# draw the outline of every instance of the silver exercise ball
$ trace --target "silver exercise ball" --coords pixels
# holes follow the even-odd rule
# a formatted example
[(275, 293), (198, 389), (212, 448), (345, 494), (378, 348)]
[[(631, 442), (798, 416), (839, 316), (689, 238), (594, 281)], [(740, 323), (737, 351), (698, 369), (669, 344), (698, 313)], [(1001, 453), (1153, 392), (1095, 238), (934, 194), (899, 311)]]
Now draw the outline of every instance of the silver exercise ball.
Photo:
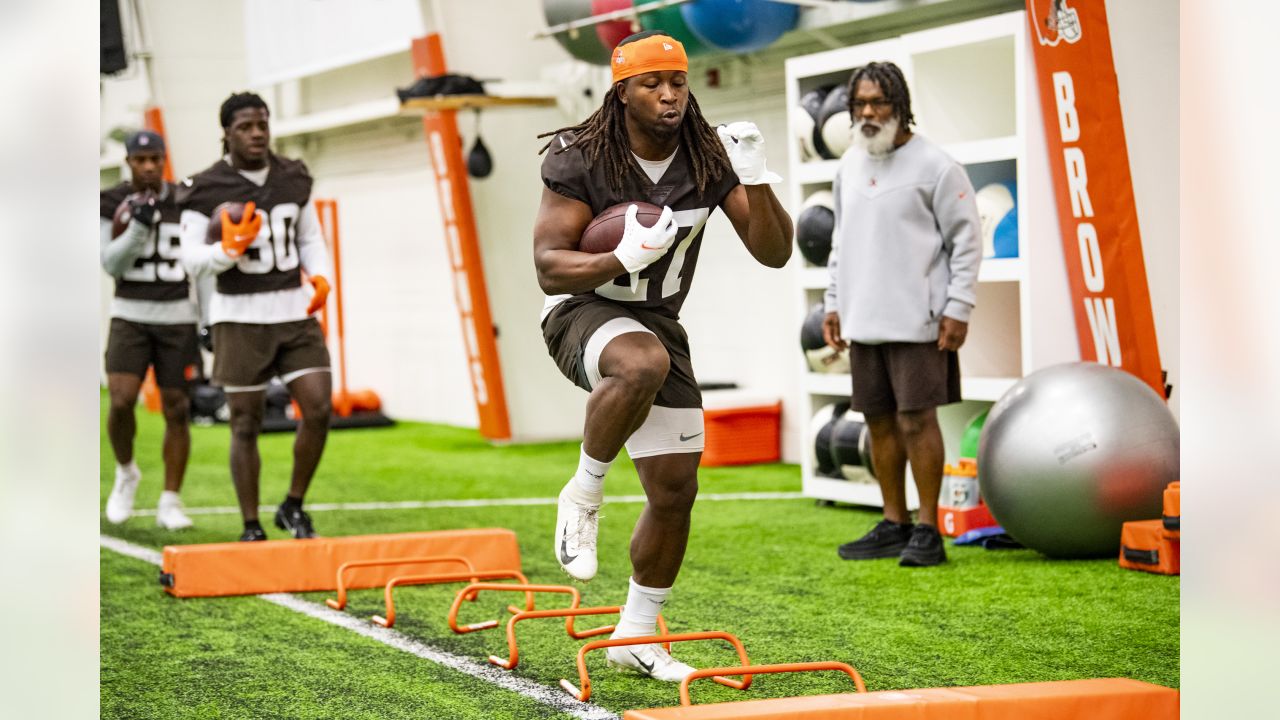
[(1055, 365), (1035, 372), (1016, 383), (992, 408), (981, 434), (977, 460), (981, 493), (998, 523), (1018, 541), (1051, 557), (1072, 558), (1116, 555), (1123, 522), (1161, 517), (1163, 489), (1179, 477), (1179, 427), (1164, 402), (1150, 387), (1128, 372), (1094, 363), (1084, 362)]

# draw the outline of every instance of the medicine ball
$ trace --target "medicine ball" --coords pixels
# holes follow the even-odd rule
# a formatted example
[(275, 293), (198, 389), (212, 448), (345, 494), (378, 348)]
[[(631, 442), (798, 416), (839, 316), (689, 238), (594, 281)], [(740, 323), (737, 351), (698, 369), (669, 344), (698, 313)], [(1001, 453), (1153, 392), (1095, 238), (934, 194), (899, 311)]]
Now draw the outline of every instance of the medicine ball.
[(872, 468), (870, 445), (870, 432), (861, 413), (849, 410), (834, 421), (831, 427), (829, 439), (832, 464), (838, 468), (842, 476), (851, 481), (865, 481), (867, 476), (876, 477)]
[(852, 142), (852, 123), (848, 105), (849, 98), (847, 85), (839, 85), (826, 95), (816, 122), (823, 141), (832, 158), (837, 158), (843, 155)]
[(836, 420), (848, 410), (849, 404), (845, 402), (827, 404), (820, 408), (815, 414), (810, 423), (810, 434), (812, 438), (813, 456), (815, 463), (815, 474), (822, 476), (832, 478), (840, 477), (838, 466), (832, 460), (830, 448), (831, 429)]
[(821, 136), (821, 127), (818, 122), (823, 102), (830, 91), (837, 86), (834, 85), (825, 85), (805, 93), (800, 97), (800, 105), (813, 121), (809, 142), (813, 146), (814, 158), (831, 159), (835, 157), (827, 148)]

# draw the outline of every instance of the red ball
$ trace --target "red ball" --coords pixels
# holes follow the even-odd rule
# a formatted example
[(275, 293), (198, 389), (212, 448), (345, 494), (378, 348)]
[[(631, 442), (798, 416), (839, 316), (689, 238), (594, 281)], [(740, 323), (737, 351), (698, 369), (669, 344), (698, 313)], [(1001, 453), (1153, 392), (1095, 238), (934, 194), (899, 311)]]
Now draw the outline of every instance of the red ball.
[(211, 217), (206, 236), (206, 244), (214, 244), (222, 241), (222, 222), (221, 217), (224, 209), (233, 223), (240, 223), (244, 210), (244, 203), (230, 201), (222, 203), (216, 207)]
[(113, 216), (112, 227), (112, 238), (119, 237), (127, 228), (132, 218), (130, 202), (141, 197), (155, 196), (151, 191), (145, 190), (130, 194), (119, 204)]
[(660, 207), (644, 202), (626, 202), (608, 208), (595, 217), (585, 229), (580, 240), (578, 251), (595, 254), (612, 252), (619, 244), (623, 236), (625, 228), (625, 216), (630, 205), (638, 205), (637, 219), (643, 226), (650, 227), (656, 224), (663, 211)]

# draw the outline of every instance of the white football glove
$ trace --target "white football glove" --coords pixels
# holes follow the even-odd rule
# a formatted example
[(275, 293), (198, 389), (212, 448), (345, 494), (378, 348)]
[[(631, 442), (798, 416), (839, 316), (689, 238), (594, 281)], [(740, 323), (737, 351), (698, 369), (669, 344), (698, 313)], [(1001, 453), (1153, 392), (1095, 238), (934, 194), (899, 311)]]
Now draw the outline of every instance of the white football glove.
[(767, 170), (763, 137), (756, 125), (748, 121), (739, 121), (717, 127), (717, 133), (727, 153), (733, 168), (743, 185), (752, 185), (776, 183), (782, 180), (781, 176)]
[(628, 273), (637, 273), (659, 259), (666, 253), (677, 233), (678, 226), (669, 207), (665, 207), (657, 222), (651, 227), (645, 226), (637, 220), (638, 207), (635, 203), (628, 207), (625, 217), (624, 234), (618, 246), (613, 252), (620, 261)]

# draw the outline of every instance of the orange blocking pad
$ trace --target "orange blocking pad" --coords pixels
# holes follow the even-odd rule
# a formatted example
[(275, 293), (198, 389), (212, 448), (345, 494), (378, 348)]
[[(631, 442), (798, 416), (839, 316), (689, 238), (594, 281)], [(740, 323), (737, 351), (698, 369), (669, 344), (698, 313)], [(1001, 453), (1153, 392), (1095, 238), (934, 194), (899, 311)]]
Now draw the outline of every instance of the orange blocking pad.
[(1172, 720), (1179, 717), (1179, 692), (1173, 689), (1129, 679), (1117, 678), (951, 688), (939, 688), (783, 698), (627, 711), (623, 720), (1024, 720)]
[[(521, 564), (516, 534), (508, 529), (491, 528), (256, 542), (234, 542), (164, 547), (160, 580), (167, 592), (178, 597), (199, 597), (335, 590), (338, 567), (349, 561), (404, 558), (442, 555), (461, 556), (470, 561), (476, 571), (519, 570)], [(409, 564), (354, 568), (345, 575), (347, 589), (382, 587), (390, 578), (422, 572), (422, 565)]]
[(1169, 537), (1162, 520), (1126, 521), (1122, 527), (1121, 544), (1119, 563), (1122, 568), (1140, 570), (1158, 574), (1175, 575), (1180, 574), (1180, 540), (1175, 537)]

